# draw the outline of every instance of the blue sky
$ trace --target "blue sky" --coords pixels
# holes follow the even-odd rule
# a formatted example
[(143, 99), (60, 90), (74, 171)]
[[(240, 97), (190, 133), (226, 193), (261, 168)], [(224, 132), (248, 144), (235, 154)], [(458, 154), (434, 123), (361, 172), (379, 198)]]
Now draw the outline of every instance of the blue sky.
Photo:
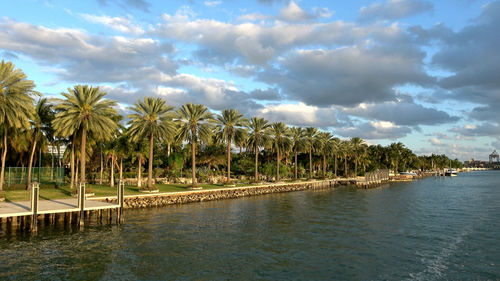
[(402, 0), (360, 1), (312, 1), (264, 0), (244, 1), (224, 0), (202, 1), (99, 0), (93, 1), (19, 0), (3, 3), (0, 15), (0, 58), (14, 62), (37, 84), (37, 90), (49, 96), (55, 96), (78, 83), (99, 86), (108, 93), (108, 97), (118, 100), (124, 113), (127, 106), (143, 96), (161, 95), (173, 106), (189, 102), (206, 104), (214, 112), (227, 108), (236, 108), (248, 116), (261, 116), (271, 121), (283, 121), (291, 125), (320, 127), (342, 138), (360, 136), (372, 144), (387, 144), (400, 140), (418, 154), (441, 153), (464, 160), (471, 158), (484, 159), (494, 149), (500, 149), (500, 54), (498, 28), (500, 24), (500, 1), (461, 0), (449, 1)]

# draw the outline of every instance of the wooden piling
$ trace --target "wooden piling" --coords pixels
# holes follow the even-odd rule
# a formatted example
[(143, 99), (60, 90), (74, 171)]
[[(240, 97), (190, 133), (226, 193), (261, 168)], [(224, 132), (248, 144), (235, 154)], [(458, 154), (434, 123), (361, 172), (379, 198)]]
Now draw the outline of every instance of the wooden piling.
[(85, 199), (85, 184), (86, 183), (82, 182), (79, 184), (78, 199), (78, 206), (80, 210), (79, 212), (79, 216), (78, 225), (79, 225), (81, 229), (84, 225)]
[(30, 230), (32, 233), (36, 233), (38, 228), (38, 222), (37, 218), (38, 216), (39, 196), (39, 186), (38, 182), (33, 182), (31, 188), (30, 196), (31, 206), (31, 213), (32, 211), (31, 219)]

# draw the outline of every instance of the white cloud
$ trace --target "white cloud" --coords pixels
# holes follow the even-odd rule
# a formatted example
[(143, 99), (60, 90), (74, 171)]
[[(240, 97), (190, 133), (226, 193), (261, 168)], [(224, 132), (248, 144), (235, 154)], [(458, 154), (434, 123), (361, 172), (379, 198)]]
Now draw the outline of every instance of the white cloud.
[(372, 4), (368, 7), (365, 6), (360, 9), (358, 18), (360, 21), (379, 20), (395, 20), (422, 13), (432, 11), (433, 9), (433, 4), (430, 2), (422, 0), (388, 0), (384, 3), (377, 2)]
[(311, 19), (311, 15), (310, 15), (302, 9), (292, 0), (291, 0), (288, 5), (280, 11), (280, 15), (279, 18), (286, 21), (295, 22), (307, 20)]
[(261, 109), (256, 111), (256, 116), (261, 116), (272, 122), (284, 122), (288, 124), (299, 126), (314, 126), (326, 128), (327, 127), (332, 127), (337, 125), (336, 112), (333, 108), (319, 108), (315, 106), (309, 106), (303, 103), (296, 104), (284, 104), (268, 105)]
[(204, 5), (210, 7), (214, 7), (221, 4), (222, 2), (221, 0), (218, 0), (214, 1), (204, 1)]
[(409, 127), (396, 125), (390, 122), (382, 121), (371, 121), (359, 123), (345, 128), (339, 128), (335, 131), (342, 136), (347, 137), (360, 137), (366, 139), (389, 139), (394, 140), (405, 136), (410, 133), (411, 133), (411, 129)]
[(138, 35), (144, 33), (144, 30), (140, 27), (131, 23), (130, 19), (122, 17), (112, 17), (105, 15), (98, 16), (94, 15), (86, 14), (80, 14), (82, 18), (89, 22), (94, 23), (102, 24), (107, 26), (117, 31), (124, 33), (129, 33)]
[(431, 138), (430, 140), (431, 144), (436, 145), (440, 145), (442, 144), (440, 140), (436, 138)]
[(259, 77), (262, 81), (271, 84), (280, 84), (287, 98), (302, 101), (307, 104), (327, 106), (332, 105), (339, 105), (352, 106), (364, 102), (377, 103), (395, 100), (397, 96), (393, 88), (402, 85), (420, 85), (424, 87), (432, 85), (435, 80), (424, 71), (422, 64), (423, 55), (420, 50), (412, 49), (400, 49), (396, 50), (387, 46), (350, 46), (341, 48), (328, 50), (322, 49), (307, 50), (301, 49), (291, 53), (281, 59), (279, 69), (272, 69), (262, 73)]
[(392, 101), (367, 104), (363, 103), (355, 107), (347, 108), (344, 109), (345, 112), (351, 115), (359, 116), (368, 119), (373, 119), (388, 121), (401, 125), (415, 126), (418, 125), (433, 125), (458, 121), (459, 118), (451, 116), (446, 112), (432, 108), (428, 108), (418, 104), (414, 103), (412, 99), (397, 99), (396, 101)]
[(245, 14), (238, 17), (238, 21), (242, 22), (253, 21), (262, 21), (272, 18), (269, 16), (267, 16), (260, 13), (251, 13), (249, 14)]
[(176, 73), (177, 65), (166, 57), (175, 50), (172, 46), (151, 38), (129, 38), (121, 36), (105, 37), (90, 35), (83, 31), (75, 29), (52, 29), (18, 22), (5, 18), (0, 21), (0, 48), (30, 57), (43, 66), (49, 66), (57, 68), (57, 77), (64, 81), (89, 83), (102, 82), (124, 82), (134, 84), (149, 84), (157, 80), (161, 73)]

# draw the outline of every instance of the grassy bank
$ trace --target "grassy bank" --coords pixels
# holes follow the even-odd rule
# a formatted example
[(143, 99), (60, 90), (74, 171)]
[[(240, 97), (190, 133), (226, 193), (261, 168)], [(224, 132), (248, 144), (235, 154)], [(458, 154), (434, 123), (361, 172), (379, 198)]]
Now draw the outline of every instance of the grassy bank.
[[(67, 186), (54, 187), (53, 185), (43, 186), (40, 187), (40, 199), (43, 200), (55, 199), (70, 198), (76, 194), (75, 189), (71, 189)], [(30, 200), (30, 192), (21, 187), (5, 190), (5, 197), (7, 202), (18, 201), (26, 201)], [(116, 187), (110, 187), (107, 185), (87, 185), (87, 191), (91, 191), (95, 197), (99, 197), (116, 196), (117, 192)], [(180, 192), (189, 190), (190, 184), (158, 184), (154, 186), (160, 192)], [(132, 195), (145, 194), (140, 192), (138, 186), (125, 186), (124, 191), (125, 195)], [(208, 190), (210, 189), (225, 188), (224, 184), (200, 184), (201, 188)], [(240, 183), (235, 185), (238, 187), (243, 186), (249, 186), (254, 184)]]

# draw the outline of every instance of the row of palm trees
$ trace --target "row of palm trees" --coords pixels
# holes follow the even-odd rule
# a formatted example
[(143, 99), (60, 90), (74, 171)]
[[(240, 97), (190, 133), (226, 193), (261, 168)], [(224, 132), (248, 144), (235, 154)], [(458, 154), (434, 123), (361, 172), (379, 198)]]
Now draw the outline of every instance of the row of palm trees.
[[(368, 157), (380, 158), (377, 163), (384, 162), (383, 157), (379, 156), (380, 149), (366, 144), (361, 138), (355, 137), (348, 140), (342, 140), (312, 127), (290, 127), (282, 122), (271, 123), (262, 118), (254, 117), (248, 119), (234, 109), (225, 109), (219, 114), (213, 114), (204, 105), (188, 103), (176, 108), (169, 105), (161, 97), (147, 97), (134, 103), (129, 109), (132, 113), (126, 116), (128, 121), (125, 127), (121, 122), (123, 118), (116, 110), (117, 102), (105, 98), (106, 94), (97, 87), (78, 85), (61, 94), (63, 98), (51, 100), (40, 98), (35, 105), (34, 99), (41, 95), (34, 90), (35, 86), (20, 69), (16, 69), (12, 63), (2, 61), (0, 65), (0, 133), (2, 140), (0, 191), (3, 187), (5, 166), (9, 135), (12, 140), (23, 133), (28, 137), (31, 150), (28, 166), (28, 187), (31, 180), (31, 170), (36, 147), (43, 145), (47, 142), (60, 144), (65, 141), (71, 148), (68, 156), (71, 169), (70, 187), (74, 186), (79, 171), (80, 182), (86, 182), (86, 160), (95, 153), (101, 153), (101, 179), (103, 174), (102, 156), (104, 147), (111, 162), (112, 174), (116, 165), (119, 169), (121, 177), (126, 144), (140, 146), (132, 159), (138, 162), (138, 176), (140, 184), (142, 166), (148, 158), (148, 173), (147, 188), (153, 189), (153, 171), (154, 149), (158, 142), (167, 143), (170, 151), (170, 145), (177, 143), (189, 145), (191, 154), (192, 187), (197, 187), (196, 170), (197, 145), (216, 141), (225, 145), (226, 155), (226, 183), (231, 183), (231, 152), (233, 144), (255, 155), (254, 180), (259, 182), (259, 155), (264, 149), (276, 155), (276, 181), (280, 181), (280, 166), (282, 159), (292, 153), (294, 157), (294, 178), (298, 180), (298, 155), (305, 152), (309, 159), (309, 178), (313, 178), (313, 155), (321, 155), (321, 176), (326, 177), (329, 164), (333, 158), (333, 174), (337, 176), (338, 160), (344, 160), (344, 176), (348, 177), (349, 159), (354, 162), (354, 175), (358, 175), (358, 165), (363, 162), (363, 170), (367, 169)], [(384, 151), (385, 159), (391, 159), (390, 167), (397, 169), (402, 160), (405, 167), (410, 156), (417, 157), (399, 142), (390, 147), (390, 153)], [(75, 169), (75, 158), (79, 158), (79, 169)], [(117, 149), (116, 142), (122, 142), (121, 149)], [(149, 149), (146, 157), (145, 148)], [(18, 141), (10, 146), (15, 147)]]

